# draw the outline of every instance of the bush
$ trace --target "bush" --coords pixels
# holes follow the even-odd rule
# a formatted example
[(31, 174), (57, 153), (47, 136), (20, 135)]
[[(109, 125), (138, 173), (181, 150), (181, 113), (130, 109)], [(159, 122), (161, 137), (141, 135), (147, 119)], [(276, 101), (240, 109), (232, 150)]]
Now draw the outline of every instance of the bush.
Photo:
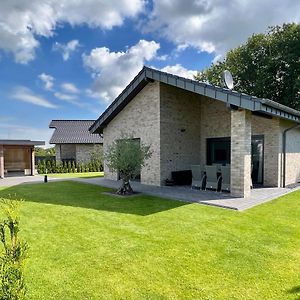
[(0, 223), (0, 237), (3, 247), (0, 259), (0, 299), (7, 300), (18, 300), (25, 299), (26, 291), (26, 287), (24, 277), (24, 267), (28, 249), (27, 243), (19, 240), (18, 234), (20, 229), (19, 224), (19, 217), (20, 201), (0, 198), (0, 201), (6, 218)]
[(99, 172), (103, 171), (103, 164), (101, 160), (92, 160), (89, 162), (84, 164), (83, 162), (77, 163), (69, 161), (57, 162), (53, 160), (44, 160), (42, 161), (38, 161), (37, 166), (38, 172), (39, 174), (43, 174), (48, 173), (48, 174), (55, 173), (74, 173), (79, 172), (77, 173), (92, 172)]
[(76, 172), (76, 168), (75, 163), (73, 160), (71, 167), (72, 173), (75, 173)]

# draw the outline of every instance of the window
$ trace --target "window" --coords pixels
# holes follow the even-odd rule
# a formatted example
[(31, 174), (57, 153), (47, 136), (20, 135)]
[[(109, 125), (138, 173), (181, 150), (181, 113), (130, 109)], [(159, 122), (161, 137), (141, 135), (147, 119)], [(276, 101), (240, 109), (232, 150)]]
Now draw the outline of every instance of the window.
[(207, 139), (207, 164), (209, 165), (216, 164), (220, 164), (224, 165), (226, 164), (230, 164), (230, 139), (231, 138), (228, 137), (224, 138), (213, 138)]

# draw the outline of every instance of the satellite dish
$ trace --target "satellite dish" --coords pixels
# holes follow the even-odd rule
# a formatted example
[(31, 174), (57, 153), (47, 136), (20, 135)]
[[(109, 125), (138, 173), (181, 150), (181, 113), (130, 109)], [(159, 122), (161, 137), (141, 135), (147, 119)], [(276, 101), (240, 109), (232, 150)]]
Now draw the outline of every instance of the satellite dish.
[(222, 83), (223, 87), (226, 87), (231, 90), (234, 88), (234, 83), (232, 75), (229, 70), (224, 70), (222, 73)]

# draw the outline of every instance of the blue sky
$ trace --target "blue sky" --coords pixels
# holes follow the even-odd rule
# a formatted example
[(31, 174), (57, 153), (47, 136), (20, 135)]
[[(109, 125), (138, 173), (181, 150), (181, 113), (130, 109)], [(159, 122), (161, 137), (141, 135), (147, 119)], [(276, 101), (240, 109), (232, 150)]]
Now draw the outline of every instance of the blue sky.
[(168, 72), (191, 78), (195, 72), (209, 66), (214, 61), (222, 58), (228, 50), (246, 41), (247, 37), (254, 33), (265, 32), (267, 27), (285, 22), (299, 22), (300, 2), (295, 0), (279, 1), (272, 0), (258, 1), (246, 0), (242, 1), (166, 0), (110, 0), (53, 0), (49, 1), (3, 0), (0, 4), (0, 96), (1, 101), (0, 120), (0, 139), (34, 139), (49, 141), (52, 131), (47, 127), (52, 119), (97, 119), (101, 113), (122, 90), (144, 65), (150, 66)]

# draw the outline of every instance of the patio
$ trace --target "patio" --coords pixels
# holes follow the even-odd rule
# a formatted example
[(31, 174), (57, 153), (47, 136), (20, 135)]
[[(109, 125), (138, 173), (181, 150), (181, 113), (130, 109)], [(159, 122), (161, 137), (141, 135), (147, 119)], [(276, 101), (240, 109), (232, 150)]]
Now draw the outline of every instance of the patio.
[[(296, 186), (289, 188), (258, 188), (252, 189), (250, 197), (242, 198), (233, 197), (228, 193), (221, 193), (207, 190), (207, 191), (194, 190), (189, 187), (182, 187), (176, 186), (172, 187), (164, 186), (159, 187), (155, 186), (142, 184), (138, 182), (132, 182), (132, 186), (135, 191), (150, 195), (171, 199), (174, 199), (187, 202), (196, 202), (200, 204), (210, 205), (228, 209), (242, 211), (277, 198), (283, 195), (294, 191), (300, 189), (300, 186)], [(77, 178), (72, 180), (78, 181), (84, 183), (92, 184), (112, 188), (118, 188), (121, 182), (103, 178), (89, 178), (87, 179)]]

